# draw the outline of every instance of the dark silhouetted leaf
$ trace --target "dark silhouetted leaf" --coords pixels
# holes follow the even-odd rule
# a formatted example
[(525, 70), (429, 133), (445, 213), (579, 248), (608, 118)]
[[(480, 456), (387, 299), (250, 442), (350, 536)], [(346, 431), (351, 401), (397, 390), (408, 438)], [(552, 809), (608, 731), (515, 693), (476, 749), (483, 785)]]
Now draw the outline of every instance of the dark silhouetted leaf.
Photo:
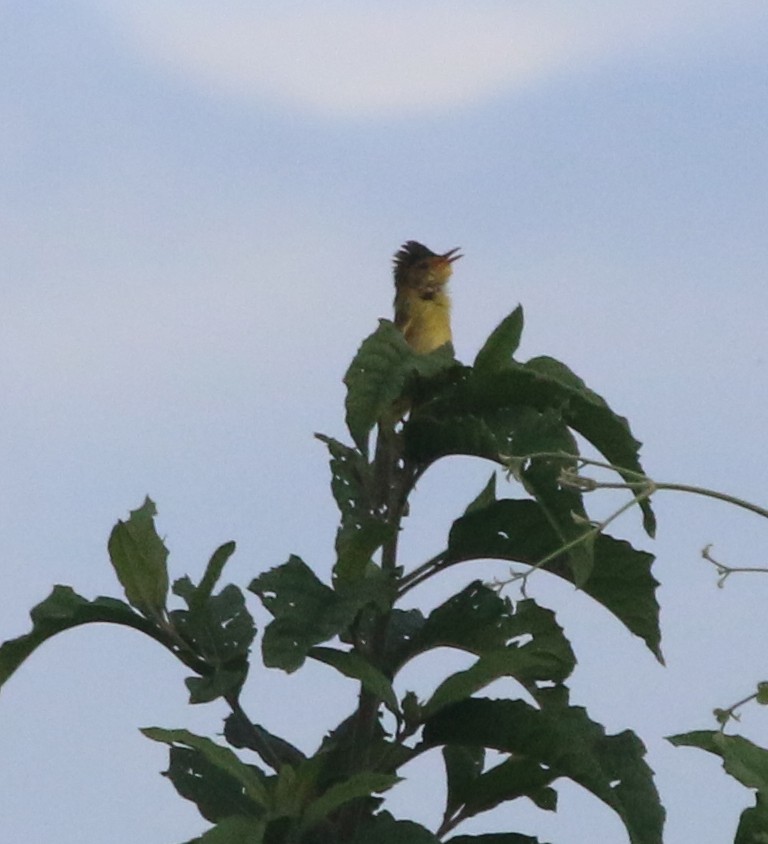
[(222, 545), (215, 551), (210, 559), (203, 577), (195, 592), (194, 596), (191, 598), (192, 606), (202, 606), (210, 597), (221, 575), (225, 565), (236, 549), (235, 543), (231, 541)]
[(723, 766), (726, 772), (746, 787), (768, 792), (768, 751), (741, 736), (727, 735), (719, 731), (701, 730), (673, 736), (667, 739), (675, 746), (696, 747), (718, 756), (723, 760)]
[(768, 750), (758, 746), (743, 737), (727, 735), (719, 731), (704, 730), (675, 735), (667, 739), (674, 745), (680, 747), (693, 747), (704, 750), (720, 757), (726, 772), (746, 787), (757, 790), (755, 806), (747, 809), (742, 813), (735, 838), (734, 844), (763, 844), (768, 838)]
[[(611, 410), (603, 398), (589, 388), (564, 364), (550, 357), (544, 356), (532, 359), (525, 364), (526, 369), (561, 385), (566, 392), (567, 401), (564, 407), (564, 418), (569, 427), (577, 431), (605, 456), (609, 462), (618, 467), (642, 474), (643, 470), (639, 460), (640, 443), (632, 434), (627, 419)], [(646, 533), (651, 537), (655, 536), (656, 522), (650, 502), (647, 498), (641, 505)], [(636, 476), (619, 471), (625, 480), (632, 482), (637, 480)]]
[(445, 844), (545, 844), (540, 839), (517, 833), (491, 833), (474, 836), (472, 835), (460, 835), (446, 840)]
[(481, 491), (465, 509), (464, 516), (476, 510), (483, 509), (497, 500), (496, 491), (496, 473), (494, 472), (485, 486)]
[(553, 690), (549, 700), (540, 711), (520, 700), (469, 699), (442, 710), (425, 723), (423, 738), (427, 746), (450, 744), (481, 746), (522, 757), (540, 766), (553, 779), (567, 777), (588, 790), (613, 809), (623, 821), (632, 844), (661, 844), (664, 815), (652, 778), (652, 772), (643, 759), (645, 749), (639, 739), (629, 731), (609, 737), (602, 727), (589, 719), (583, 708), (568, 706), (563, 700), (563, 690)]
[(446, 780), (447, 788), (445, 817), (449, 818), (454, 816), (465, 804), (467, 795), (472, 784), (482, 773), (485, 759), (485, 748), (463, 745), (444, 745), (442, 752), (446, 773)]
[(414, 822), (405, 820), (397, 820), (389, 813), (385, 811), (378, 814), (367, 823), (363, 825), (350, 844), (439, 844), (439, 839), (426, 828)]
[(389, 413), (395, 400), (400, 397), (410, 377), (416, 374), (429, 377), (453, 365), (454, 361), (452, 351), (449, 346), (442, 347), (429, 354), (423, 355), (415, 353), (406, 342), (401, 332), (389, 320), (380, 320), (379, 328), (363, 342), (345, 375), (344, 381), (347, 387), (346, 418), (348, 428), (356, 445), (365, 456), (368, 451), (368, 438), (371, 430), (381, 417)]
[(341, 514), (341, 523), (336, 538), (337, 563), (334, 567), (334, 580), (349, 580), (363, 577), (374, 553), (393, 535), (393, 528), (379, 514), (371, 496), (371, 466), (361, 452), (324, 435), (316, 434), (317, 438), (326, 444), (331, 456), (332, 490)]
[(231, 816), (224, 819), (213, 828), (200, 836), (185, 843), (187, 844), (264, 844), (265, 822), (242, 816)]
[[(452, 647), (480, 655), (495, 655), (509, 646), (518, 653), (509, 659), (518, 660), (516, 676), (525, 683), (541, 680), (560, 682), (570, 674), (576, 661), (569, 644), (551, 611), (538, 606), (533, 600), (519, 601), (515, 607), (479, 581), (475, 581), (434, 610), (410, 639), (408, 648), (401, 651), (398, 667), (418, 654), (437, 647)], [(518, 645), (516, 639), (524, 640), (524, 644)]]
[(363, 606), (380, 597), (386, 601), (383, 584), (373, 578), (360, 581), (355, 587), (341, 592), (324, 585), (300, 558), (292, 556), (288, 562), (261, 575), (253, 580), (248, 589), (259, 596), (267, 610), (275, 617), (267, 627), (262, 642), (262, 651), (265, 664), (270, 667), (278, 667), (290, 672), (302, 665), (310, 648), (332, 638), (346, 629)]
[[(455, 521), (451, 528), (445, 565), (477, 559), (503, 559), (535, 566), (563, 546), (538, 503), (530, 500), (503, 499)], [(655, 596), (657, 582), (651, 574), (652, 554), (634, 549), (630, 544), (602, 533), (594, 541), (594, 564), (590, 576), (581, 589), (611, 611), (633, 633), (643, 639), (654, 654), (661, 662), (659, 618), (659, 608)], [(552, 560), (542, 568), (571, 582), (575, 582), (571, 566), (560, 555)]]
[(385, 704), (393, 714), (399, 716), (399, 709), (397, 700), (391, 683), (384, 674), (361, 655), (352, 651), (343, 651), (326, 647), (314, 647), (307, 653), (310, 657), (333, 667), (346, 676), (360, 681), (364, 688)]
[(127, 522), (119, 521), (111, 533), (108, 544), (109, 555), (114, 569), (130, 604), (147, 616), (159, 616), (164, 611), (169, 585), (167, 566), (168, 551), (155, 529), (154, 520), (157, 511), (154, 503), (147, 497), (141, 507), (131, 512)]
[[(256, 807), (265, 808), (269, 805), (269, 797), (266, 786), (264, 774), (258, 768), (246, 764), (229, 748), (219, 745), (205, 737), (198, 736), (186, 730), (150, 727), (140, 730), (144, 735), (155, 741), (192, 750), (198, 753), (213, 767), (239, 784), (242, 789), (242, 795)], [(190, 772), (180, 771), (185, 776)]]
[(205, 755), (198, 750), (181, 746), (171, 746), (169, 768), (163, 773), (173, 784), (179, 794), (184, 798), (195, 803), (202, 816), (212, 823), (216, 823), (229, 816), (238, 815), (254, 819), (264, 816), (264, 807), (246, 794), (246, 790), (241, 781), (210, 761)]
[(246, 608), (243, 595), (239, 588), (231, 584), (224, 587), (218, 595), (205, 596), (205, 592), (194, 586), (186, 576), (174, 582), (173, 591), (187, 602), (188, 609), (170, 611), (169, 618), (181, 637), (190, 647), (211, 669), (211, 673), (201, 677), (190, 678), (186, 682), (190, 692), (190, 703), (208, 702), (220, 696), (239, 692), (247, 676), (249, 651), (255, 635), (255, 627), (252, 617)]
[(395, 785), (401, 778), (391, 774), (386, 774), (369, 771), (364, 771), (351, 775), (343, 781), (331, 786), (319, 797), (307, 806), (302, 819), (303, 827), (308, 828), (317, 823), (339, 807), (352, 800), (383, 792)]
[(45, 641), (58, 633), (88, 623), (106, 622), (123, 625), (140, 631), (168, 645), (154, 625), (122, 601), (107, 597), (100, 597), (90, 601), (77, 594), (68, 586), (57, 585), (46, 599), (31, 610), (30, 614), (33, 624), (31, 632), (15, 639), (7, 641), (0, 646), (0, 687), (6, 681), (26, 658)]
[(499, 370), (510, 363), (519, 345), (524, 325), (523, 307), (519, 306), (503, 320), (491, 334), (475, 358), (474, 367), (477, 371), (489, 372)]

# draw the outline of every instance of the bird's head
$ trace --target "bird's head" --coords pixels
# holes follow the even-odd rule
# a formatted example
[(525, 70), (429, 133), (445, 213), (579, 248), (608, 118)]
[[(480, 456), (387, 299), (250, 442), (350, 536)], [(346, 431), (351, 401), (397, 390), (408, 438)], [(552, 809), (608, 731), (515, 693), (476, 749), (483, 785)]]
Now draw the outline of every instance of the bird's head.
[(463, 255), (459, 254), (459, 248), (454, 248), (443, 254), (436, 254), (419, 242), (413, 241), (407, 241), (394, 256), (394, 272), (395, 284), (398, 289), (405, 287), (430, 292), (434, 295), (448, 280), (452, 273), (452, 263)]

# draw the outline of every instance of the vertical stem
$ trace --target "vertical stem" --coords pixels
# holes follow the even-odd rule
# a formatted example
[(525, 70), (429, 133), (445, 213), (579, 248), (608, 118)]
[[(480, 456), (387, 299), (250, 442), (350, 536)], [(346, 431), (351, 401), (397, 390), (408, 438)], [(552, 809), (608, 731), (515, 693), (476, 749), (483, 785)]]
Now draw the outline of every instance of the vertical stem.
[[(373, 494), (374, 506), (392, 528), (392, 534), (381, 549), (381, 568), (391, 578), (393, 601), (397, 561), (398, 536), (408, 490), (408, 474), (402, 463), (402, 442), (394, 426), (394, 420), (382, 420), (378, 426), (376, 450), (373, 462), (374, 489)], [(355, 721), (353, 745), (351, 749), (351, 766), (353, 771), (367, 770), (371, 762), (371, 747), (376, 731), (381, 700), (374, 694), (361, 687)], [(364, 656), (375, 665), (380, 664), (385, 647), (390, 615), (389, 610), (380, 612), (374, 623), (370, 640), (366, 643)], [(353, 807), (342, 823), (342, 838), (352, 837), (363, 818), (362, 806)]]

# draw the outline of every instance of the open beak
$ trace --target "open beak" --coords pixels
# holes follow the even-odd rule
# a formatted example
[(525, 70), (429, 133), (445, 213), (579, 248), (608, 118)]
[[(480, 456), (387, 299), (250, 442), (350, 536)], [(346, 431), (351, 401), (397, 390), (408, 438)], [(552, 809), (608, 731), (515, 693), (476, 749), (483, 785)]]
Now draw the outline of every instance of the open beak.
[(459, 253), (460, 247), (455, 248), (450, 250), (440, 256), (445, 262), (451, 263), (464, 256), (461, 254), (454, 254)]

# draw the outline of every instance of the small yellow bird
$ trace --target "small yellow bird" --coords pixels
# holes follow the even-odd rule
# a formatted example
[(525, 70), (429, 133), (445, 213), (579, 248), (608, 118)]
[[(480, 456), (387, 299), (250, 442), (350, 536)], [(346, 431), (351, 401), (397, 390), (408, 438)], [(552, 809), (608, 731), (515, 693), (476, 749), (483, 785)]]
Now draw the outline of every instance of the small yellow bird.
[(396, 292), (394, 303), (396, 327), (402, 332), (407, 342), (417, 353), (426, 354), (452, 340), (450, 317), (451, 300), (445, 287), (452, 273), (452, 263), (462, 256), (458, 247), (438, 255), (417, 241), (407, 241), (394, 256), (394, 276)]

